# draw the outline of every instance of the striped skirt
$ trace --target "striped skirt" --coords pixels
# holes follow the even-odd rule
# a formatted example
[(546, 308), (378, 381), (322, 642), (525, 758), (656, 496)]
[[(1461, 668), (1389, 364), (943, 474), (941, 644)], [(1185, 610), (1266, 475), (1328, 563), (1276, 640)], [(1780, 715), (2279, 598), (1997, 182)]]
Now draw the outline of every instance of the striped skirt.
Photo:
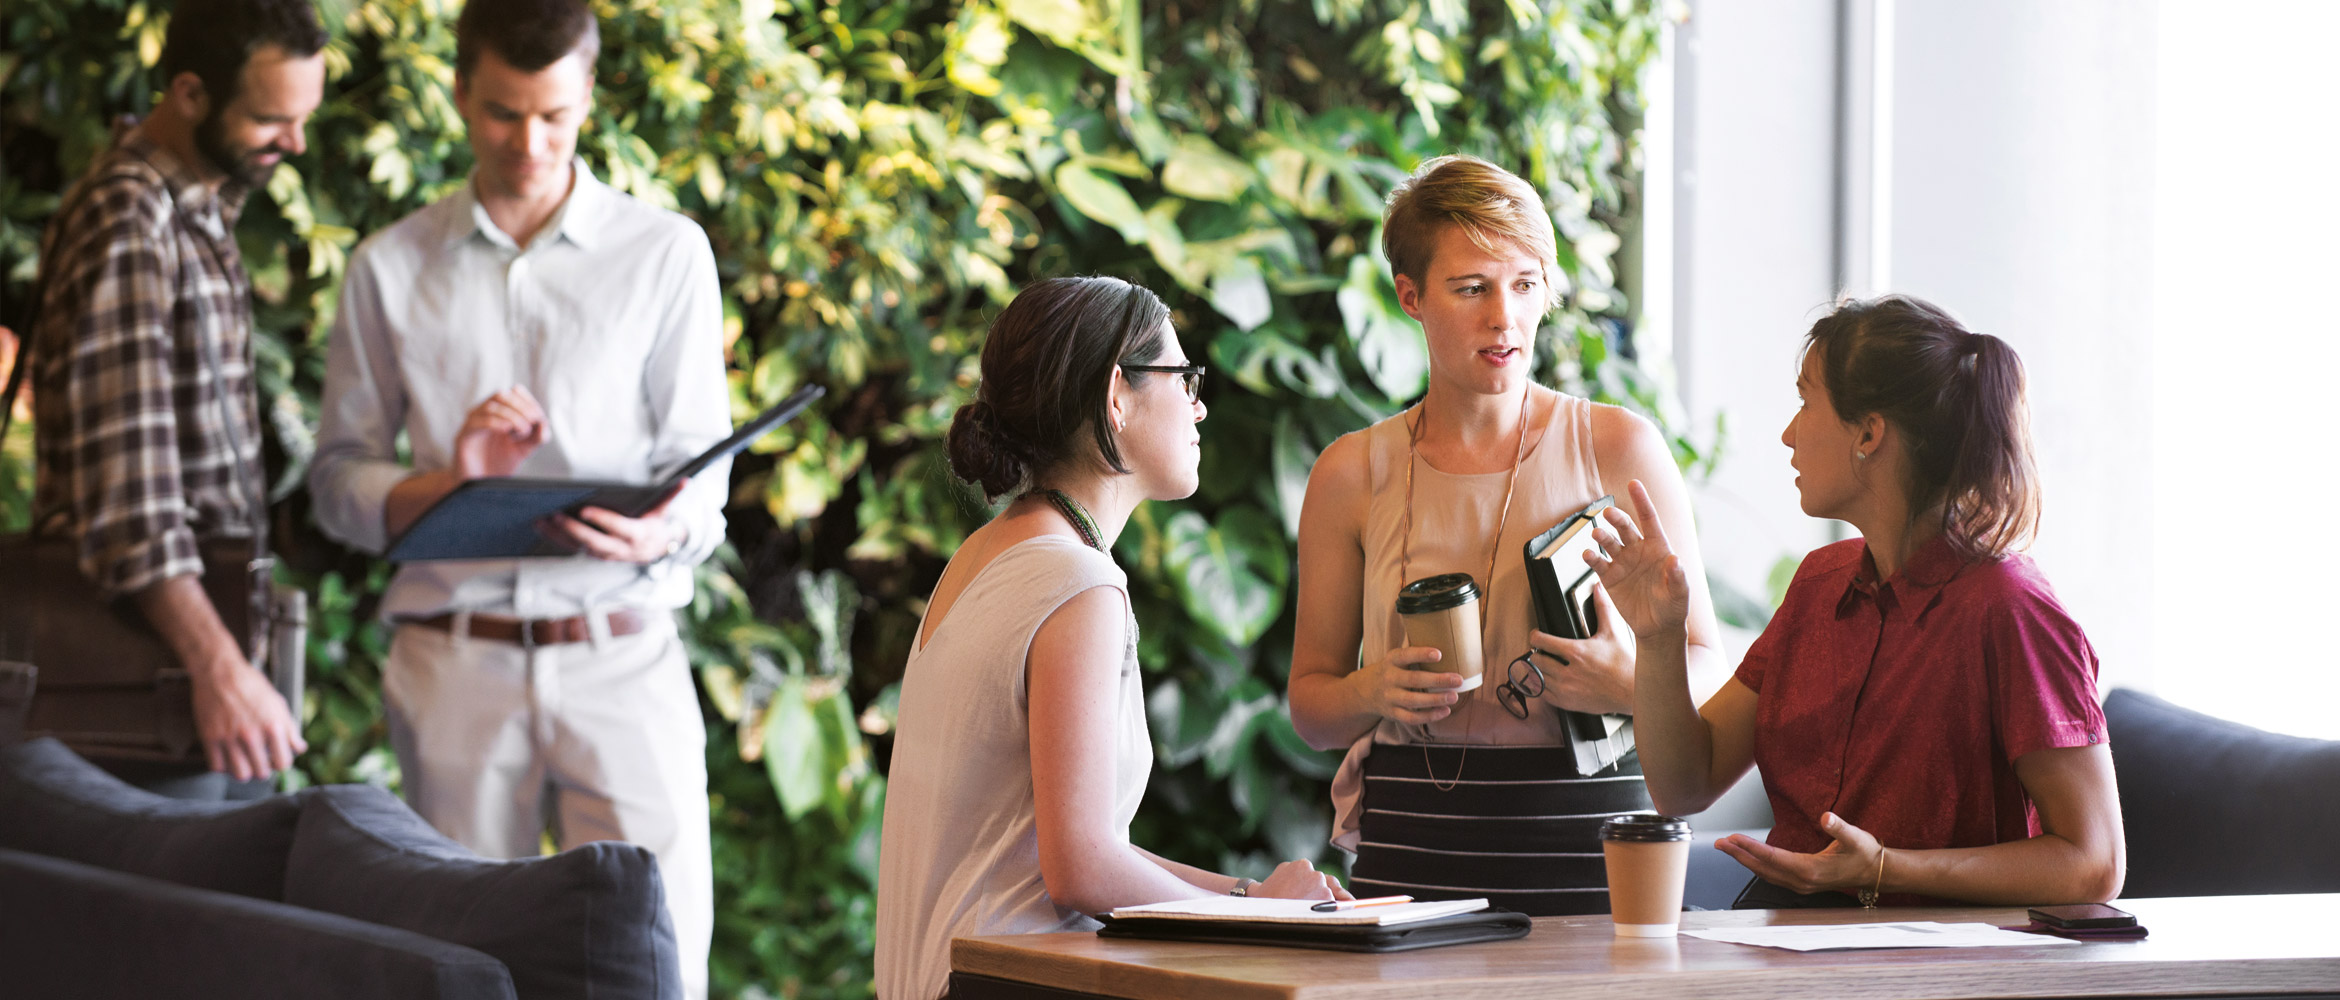
[(1559, 777), (1573, 771), (1567, 747), (1469, 746), (1377, 745), (1365, 760), (1360, 842), (1352, 872), (1352, 889), (1358, 896), (1406, 894), (1425, 900), (1485, 897), (1496, 905), (1532, 915), (1600, 914), (1610, 911), (1599, 828), (1608, 815), (1652, 809), (1636, 754), (1628, 756), (1607, 772), (1591, 778)]

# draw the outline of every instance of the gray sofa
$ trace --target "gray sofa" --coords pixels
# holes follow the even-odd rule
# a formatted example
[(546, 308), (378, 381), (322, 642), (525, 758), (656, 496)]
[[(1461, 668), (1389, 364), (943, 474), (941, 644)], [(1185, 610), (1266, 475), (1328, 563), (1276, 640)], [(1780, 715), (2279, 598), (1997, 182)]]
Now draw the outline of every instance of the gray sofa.
[(0, 978), (10, 996), (133, 997), (566, 998), (671, 1000), (681, 994), (676, 951), (654, 859), (644, 848), (597, 842), (541, 859), (485, 860), (435, 833), (391, 794), (368, 785), (329, 786), (242, 803), (196, 803), (160, 798), (123, 784), (51, 739), (0, 748)]
[(2340, 743), (2275, 734), (2186, 709), (2154, 696), (2127, 689), (2115, 689), (2104, 704), (2129, 850), (2124, 898), (2216, 895), (2340, 892)]

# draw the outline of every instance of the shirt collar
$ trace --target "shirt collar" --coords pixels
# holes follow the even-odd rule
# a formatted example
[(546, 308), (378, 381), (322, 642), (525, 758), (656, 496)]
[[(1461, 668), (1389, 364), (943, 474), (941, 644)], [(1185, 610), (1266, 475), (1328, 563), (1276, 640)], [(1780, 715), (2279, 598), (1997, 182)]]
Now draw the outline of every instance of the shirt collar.
[[(583, 159), (573, 159), (573, 180), (570, 192), (547, 225), (547, 231), (587, 249), (597, 246), (606, 230), (609, 200), (616, 192), (594, 176)], [(443, 242), (450, 245), (477, 235), (501, 245), (510, 245), (510, 238), (495, 227), (476, 197), (476, 173), (454, 194)]]
[(163, 180), (178, 212), (208, 230), (215, 220), (220, 231), (212, 235), (222, 238), (233, 228), (252, 189), (232, 174), (215, 188), (204, 180), (194, 169), (147, 136), (141, 129), (123, 128), (118, 134), (117, 142), (122, 150), (147, 162)]
[(1872, 554), (1864, 543), (1860, 560), (1839, 601), (1839, 612), (1847, 611), (1857, 595), (1875, 596), (1879, 590), (1889, 589), (1895, 594), (1898, 604), (1913, 609), (1920, 616), (1938, 600), (1941, 589), (1959, 574), (1967, 564), (1950, 542), (1945, 532), (1920, 545), (1901, 569), (1890, 578), (1880, 580)]

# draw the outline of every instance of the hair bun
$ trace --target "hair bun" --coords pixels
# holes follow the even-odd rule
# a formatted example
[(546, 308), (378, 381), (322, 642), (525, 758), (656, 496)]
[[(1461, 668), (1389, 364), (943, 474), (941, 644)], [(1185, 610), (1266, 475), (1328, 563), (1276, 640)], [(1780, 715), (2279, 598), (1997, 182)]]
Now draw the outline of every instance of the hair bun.
[(1028, 451), (1001, 424), (998, 412), (989, 401), (980, 398), (960, 408), (955, 415), (946, 442), (949, 463), (955, 476), (979, 487), (988, 501), (1013, 491), (1025, 481), (1031, 472)]

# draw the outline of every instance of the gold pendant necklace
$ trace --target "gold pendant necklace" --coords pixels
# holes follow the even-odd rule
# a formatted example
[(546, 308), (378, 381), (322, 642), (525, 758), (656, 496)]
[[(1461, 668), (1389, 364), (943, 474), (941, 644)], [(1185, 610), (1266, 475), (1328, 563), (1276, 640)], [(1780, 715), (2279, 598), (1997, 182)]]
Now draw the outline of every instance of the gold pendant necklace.
[[(1517, 475), (1524, 458), (1526, 434), (1534, 384), (1532, 380), (1523, 392), (1514, 462), (1510, 470), (1497, 530), (1491, 543), (1485, 579), (1487, 583), (1480, 602), (1481, 627), (1491, 602), (1493, 578), (1516, 486)], [(1404, 516), (1401, 532), (1401, 558), (1399, 580), (1401, 587), (1406, 583), (1410, 565), (1410, 540), (1412, 523), (1414, 467), (1418, 460), (1418, 445), (1427, 417), (1427, 403), (1425, 399), (1414, 422), (1410, 426)], [(1455, 776), (1442, 783), (1436, 778), (1428, 745), (1430, 738), (1428, 723), (1419, 727), (1426, 773), (1436, 790), (1448, 792), (1458, 785), (1466, 762), (1475, 720), (1466, 714), (1466, 730)], [(1463, 707), (1458, 697), (1458, 711)]]

